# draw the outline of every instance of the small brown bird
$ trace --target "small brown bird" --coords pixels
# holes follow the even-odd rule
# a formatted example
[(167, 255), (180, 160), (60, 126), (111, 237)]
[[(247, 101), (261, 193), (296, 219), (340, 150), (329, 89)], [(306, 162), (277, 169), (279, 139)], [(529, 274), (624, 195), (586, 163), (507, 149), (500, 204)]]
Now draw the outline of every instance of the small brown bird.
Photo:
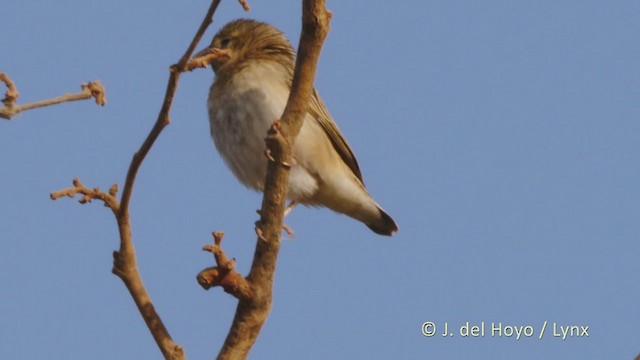
[[(217, 149), (233, 173), (244, 186), (263, 192), (267, 166), (264, 140), (268, 127), (282, 115), (290, 92), (294, 67), (294, 50), (282, 32), (265, 23), (246, 19), (239, 19), (226, 24), (215, 36), (210, 46), (199, 54), (215, 54), (210, 62), (215, 73), (215, 81), (211, 87), (208, 102), (211, 134)], [(377, 234), (391, 235), (398, 230), (396, 223), (373, 199), (366, 191), (358, 164), (352, 151), (318, 95), (314, 90), (301, 130), (294, 143), (293, 154), (295, 162), (290, 172), (288, 197), (291, 201), (289, 208), (298, 203), (310, 206), (323, 206), (361, 221)]]

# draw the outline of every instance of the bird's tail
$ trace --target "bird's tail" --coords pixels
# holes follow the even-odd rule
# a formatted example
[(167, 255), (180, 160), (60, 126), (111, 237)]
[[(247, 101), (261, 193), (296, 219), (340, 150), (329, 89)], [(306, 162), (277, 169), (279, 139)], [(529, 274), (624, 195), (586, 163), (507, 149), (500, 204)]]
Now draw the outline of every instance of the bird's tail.
[(391, 236), (398, 231), (398, 227), (394, 220), (382, 209), (378, 206), (379, 215), (375, 222), (371, 223), (366, 223), (367, 226), (373, 231), (378, 234), (387, 236)]

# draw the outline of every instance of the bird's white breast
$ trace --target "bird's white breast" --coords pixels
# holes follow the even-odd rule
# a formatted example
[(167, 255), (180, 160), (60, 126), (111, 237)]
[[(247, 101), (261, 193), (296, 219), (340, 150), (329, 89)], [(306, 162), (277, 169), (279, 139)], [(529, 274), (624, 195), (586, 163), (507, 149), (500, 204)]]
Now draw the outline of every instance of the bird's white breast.
[[(235, 74), (223, 85), (216, 81), (212, 86), (208, 102), (212, 138), (218, 150), (233, 173), (245, 186), (258, 190), (263, 190), (266, 173), (267, 161), (264, 153), (265, 147), (264, 139), (268, 129), (275, 120), (279, 119), (284, 110), (289, 93), (288, 85), (284, 81), (288, 75), (282, 65), (266, 62), (253, 62)], [(309, 197), (317, 190), (317, 181), (303, 167), (295, 166), (290, 173), (290, 181), (289, 198), (296, 199)]]

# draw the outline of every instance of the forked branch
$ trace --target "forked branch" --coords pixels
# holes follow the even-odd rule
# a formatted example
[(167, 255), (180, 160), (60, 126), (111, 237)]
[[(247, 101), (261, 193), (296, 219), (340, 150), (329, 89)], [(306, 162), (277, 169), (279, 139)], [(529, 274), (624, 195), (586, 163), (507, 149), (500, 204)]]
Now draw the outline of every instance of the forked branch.
[(0, 118), (9, 120), (21, 112), (32, 109), (68, 102), (89, 99), (94, 97), (96, 104), (103, 106), (106, 104), (106, 95), (104, 89), (99, 81), (95, 81), (85, 84), (81, 84), (81, 92), (77, 93), (67, 94), (54, 98), (21, 105), (17, 104), (19, 93), (13, 81), (4, 73), (0, 73), (0, 81), (6, 85), (7, 89), (5, 96), (2, 100), (4, 106), (0, 108)]
[(214, 244), (204, 245), (203, 250), (213, 253), (217, 266), (208, 268), (200, 272), (197, 277), (198, 282), (203, 288), (207, 290), (212, 287), (217, 286), (221, 287), (228, 293), (239, 299), (248, 298), (253, 295), (248, 282), (242, 275), (235, 270), (235, 259), (229, 260), (226, 255), (221, 246), (221, 242), (224, 234), (223, 232), (213, 232)]

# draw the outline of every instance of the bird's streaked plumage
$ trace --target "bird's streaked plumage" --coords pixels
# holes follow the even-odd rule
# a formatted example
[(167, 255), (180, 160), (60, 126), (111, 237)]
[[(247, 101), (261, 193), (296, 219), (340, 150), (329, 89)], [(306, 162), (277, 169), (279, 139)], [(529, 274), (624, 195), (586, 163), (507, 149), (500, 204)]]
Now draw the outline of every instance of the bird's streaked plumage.
[[(266, 132), (270, 125), (282, 115), (289, 95), (294, 66), (294, 51), (284, 34), (270, 25), (252, 20), (240, 19), (228, 23), (215, 36), (207, 51), (217, 54), (211, 62), (216, 75), (215, 80), (210, 90), (208, 105), (212, 137), (217, 149), (235, 176), (247, 187), (262, 191), (266, 175), (267, 163), (264, 153)], [(326, 207), (349, 216), (362, 222), (378, 234), (391, 235), (399, 229), (395, 222), (373, 199), (366, 190), (356, 158), (319, 96), (314, 90), (302, 127), (293, 147), (295, 163), (290, 172), (288, 199), (305, 205)]]

